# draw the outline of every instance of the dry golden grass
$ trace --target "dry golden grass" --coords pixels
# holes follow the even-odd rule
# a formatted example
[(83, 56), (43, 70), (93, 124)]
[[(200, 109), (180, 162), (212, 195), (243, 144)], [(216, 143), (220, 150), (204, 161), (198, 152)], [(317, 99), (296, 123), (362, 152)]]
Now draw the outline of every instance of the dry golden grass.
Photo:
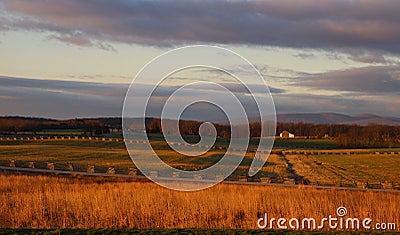
[(388, 181), (400, 186), (400, 157), (396, 155), (378, 155), (367, 153), (363, 154), (345, 155), (331, 155), (327, 154), (321, 155), (311, 155), (307, 156), (303, 155), (285, 155), (288, 160), (296, 174), (308, 180), (312, 183), (318, 182), (322, 184), (331, 185), (341, 183), (350, 184), (356, 181), (363, 182), (376, 183)]
[(256, 228), (257, 218), (267, 212), (272, 217), (300, 218), (309, 217), (320, 218), (336, 214), (337, 207), (344, 206), (349, 210), (349, 216), (362, 218), (369, 217), (376, 222), (394, 222), (400, 226), (400, 193), (368, 192), (332, 190), (320, 190), (309, 188), (292, 188), (269, 186), (251, 186), (229, 185), (222, 184), (209, 189), (196, 192), (178, 192), (162, 188), (152, 183), (126, 182), (106, 182), (90, 179), (63, 178), (39, 176), (0, 175), (0, 227), (21, 228), (121, 228), (129, 227), (144, 228)]

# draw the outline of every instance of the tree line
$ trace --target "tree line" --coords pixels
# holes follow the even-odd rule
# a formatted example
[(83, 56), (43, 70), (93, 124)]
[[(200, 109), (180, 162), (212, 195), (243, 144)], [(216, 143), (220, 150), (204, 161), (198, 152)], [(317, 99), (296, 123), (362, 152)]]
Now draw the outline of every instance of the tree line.
[[(343, 148), (385, 147), (390, 147), (399, 146), (400, 134), (400, 126), (374, 125), (363, 126), (338, 124), (321, 124), (299, 123), (278, 123), (276, 130), (277, 137), (284, 130), (291, 132), (296, 136), (301, 136), (307, 139), (330, 138), (334, 139), (339, 146)], [(80, 129), (87, 135), (99, 135), (108, 133), (111, 128), (122, 130), (122, 122), (121, 118), (103, 118), (81, 119), (59, 120), (35, 118), (17, 117), (0, 117), (0, 134), (17, 134), (23, 132), (32, 132), (33, 134), (45, 130), (50, 130)], [(199, 129), (202, 122), (181, 120), (179, 123), (179, 130), (181, 135), (199, 135)], [(150, 133), (162, 133), (161, 120), (156, 118), (146, 118), (146, 131)], [(214, 124), (217, 131), (218, 136), (222, 137), (229, 138), (231, 134), (231, 129), (229, 125), (218, 124)], [(261, 123), (251, 123), (249, 127), (251, 137), (260, 137), (261, 133)]]
[[(292, 133), (296, 136), (300, 136), (306, 139), (320, 139), (325, 138), (334, 139), (340, 148), (352, 148), (385, 147), (392, 147), (400, 145), (400, 126), (377, 125), (373, 124), (365, 126), (338, 124), (322, 124), (300, 123), (277, 123), (276, 136), (279, 136), (280, 133), (286, 130)], [(184, 135), (198, 135), (199, 128), (202, 122), (190, 121), (180, 121), (179, 123), (180, 133)], [(146, 126), (146, 131), (153, 133), (162, 133), (161, 122), (159, 119), (152, 119)], [(228, 138), (230, 137), (230, 125), (225, 125), (215, 124), (218, 136)], [(261, 133), (261, 123), (250, 123), (249, 127), (250, 133), (250, 137), (255, 138), (260, 137)]]
[(24, 132), (29, 132), (33, 134), (46, 130), (58, 130), (79, 129), (87, 135), (98, 135), (108, 133), (110, 126), (100, 120), (96, 119), (82, 119), (60, 120), (45, 119), (39, 118), (15, 117), (0, 117), (0, 133), (4, 135), (5, 134), (18, 134)]

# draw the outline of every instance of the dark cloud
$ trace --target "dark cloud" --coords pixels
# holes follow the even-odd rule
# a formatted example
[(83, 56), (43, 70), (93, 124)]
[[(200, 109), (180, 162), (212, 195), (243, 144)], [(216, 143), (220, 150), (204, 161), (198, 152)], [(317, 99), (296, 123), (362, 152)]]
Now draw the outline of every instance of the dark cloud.
[(300, 77), (294, 80), (293, 84), (297, 86), (303, 86), (308, 88), (324, 90), (358, 92), (374, 94), (375, 93), (400, 93), (400, 66), (369, 66), (371, 67), (356, 68), (340, 71), (334, 71), (302, 77)]
[(14, 78), (13, 78), (0, 76), (0, 95), (7, 98), (0, 99), (0, 115), (20, 115), (59, 118), (92, 117), (95, 116), (120, 116), (122, 108), (123, 100), (127, 87), (123, 85), (81, 82), (61, 81)]
[(395, 96), (376, 95), (378, 96), (368, 95), (355, 95), (351, 94), (337, 95), (298, 94), (275, 94), (273, 95), (275, 102), (277, 113), (304, 113), (327, 112), (331, 112), (354, 115), (362, 113), (370, 113), (382, 116), (391, 116), (398, 117), (400, 110), (399, 102), (400, 98), (399, 94)]
[(126, 92), (128, 85), (114, 84), (107, 84), (91, 82), (79, 82), (71, 81), (53, 80), (31, 79), (19, 78), (0, 76), (0, 87), (10, 89), (20, 89), (22, 88), (32, 90), (40, 90), (74, 94), (83, 95), (89, 95), (112, 96), (117, 96), (115, 97), (123, 96)]
[[(121, 116), (122, 108), (125, 94), (129, 86), (128, 84), (108, 84), (84, 82), (43, 80), (0, 77), (0, 116), (7, 115), (19, 115), (58, 118), (92, 117), (107, 116)], [(275, 93), (273, 95), (277, 111), (286, 113), (301, 112), (334, 112), (351, 114), (364, 113), (372, 113), (390, 116), (397, 116), (400, 111), (400, 93), (369, 93), (333, 95), (325, 95), (286, 93)], [(176, 87), (162, 87), (156, 90), (151, 100), (148, 114), (156, 116), (161, 112), (163, 104)], [(198, 105), (185, 114), (185, 118), (200, 120), (221, 120), (221, 114), (207, 111), (208, 106)], [(250, 117), (256, 116), (257, 112), (254, 108), (254, 103), (250, 96), (244, 94), (242, 88), (231, 86), (232, 91), (239, 92), (235, 94), (243, 104)], [(194, 92), (201, 92), (201, 90), (189, 91), (189, 96)], [(321, 87), (326, 88), (324, 84), (316, 81)], [(143, 94), (136, 94), (139, 100)], [(143, 88), (148, 85), (142, 84)]]
[(382, 51), (376, 51), (372, 50), (368, 51), (352, 50), (351, 49), (343, 52), (349, 54), (348, 58), (354, 61), (365, 63), (376, 63), (385, 64), (389, 62), (385, 59), (385, 58)]
[[(0, 76), (0, 116), (5, 115), (20, 115), (59, 118), (89, 117), (104, 116), (120, 116), (122, 112), (122, 107), (129, 84), (107, 84), (92, 82), (85, 82), (33, 79), (19, 78)], [(149, 105), (149, 115), (156, 116), (160, 114), (164, 104), (167, 99), (179, 86), (159, 86), (154, 92)], [(254, 107), (252, 98), (247, 95), (247, 91), (241, 87), (234, 84), (222, 84), (232, 91), (244, 105), (249, 114), (253, 115), (257, 112)], [(200, 105), (192, 109), (193, 112), (185, 114), (187, 118), (196, 118), (196, 120), (220, 120), (221, 115), (217, 113), (204, 112), (205, 106)], [(188, 90), (186, 95), (202, 94), (206, 97), (209, 95), (223, 95), (208, 85), (198, 86), (195, 90)], [(139, 92), (135, 94), (134, 98), (144, 102), (146, 97)], [(139, 84), (135, 84), (140, 87), (139, 91), (149, 89), (153, 85)], [(283, 92), (283, 90), (276, 88), (272, 88), (271, 92)], [(256, 92), (262, 91), (255, 86), (255, 87)]]
[[(160, 45), (168, 45), (176, 43), (195, 42), (252, 44), (306, 48), (363, 48), (383, 50), (389, 52), (400, 52), (400, 1), (396, 0), (358, 0), (354, 1), (340, 0), (321, 1), (317, 0), (292, 1), (288, 0), (278, 1), (213, 1), (209, 0), (201, 1), (169, 1), (153, 0), (149, 1), (103, 0), (56, 0), (52, 1), (40, 0), (25, 1), (21, 0), (2, 0), (5, 10), (19, 17), (8, 17), (2, 26), (13, 29), (45, 30), (55, 33), (60, 40), (85, 44), (86, 41), (72, 37), (75, 33), (80, 32), (87, 36), (86, 40), (95, 41), (114, 41), (132, 43)], [(358, 60), (366, 61), (370, 58), (358, 58)]]

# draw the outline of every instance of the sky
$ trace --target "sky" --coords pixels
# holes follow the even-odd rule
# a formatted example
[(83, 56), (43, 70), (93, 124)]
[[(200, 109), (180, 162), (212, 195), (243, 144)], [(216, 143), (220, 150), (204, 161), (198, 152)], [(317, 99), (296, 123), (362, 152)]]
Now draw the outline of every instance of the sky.
[[(260, 72), (270, 88), (278, 113), (333, 112), (353, 115), (363, 113), (400, 117), (400, 0), (339, 0), (323, 1), (319, 0), (243, 1), (192, 1), (165, 0), (145, 1), (117, 0), (52, 0), (0, 0), (0, 117), (17, 115), (65, 119), (79, 117), (98, 117), (121, 116), (125, 94), (131, 82), (142, 67), (154, 58), (174, 48), (191, 45), (211, 45), (224, 47), (237, 53), (249, 60)], [(155, 95), (163, 101), (179, 85), (196, 78), (216, 77), (215, 71), (204, 71), (200, 73), (190, 72), (175, 75), (170, 82), (163, 84), (162, 90), (167, 92)], [(195, 112), (191, 117), (210, 118), (210, 114)], [(245, 92), (237, 91), (237, 96), (246, 97)]]

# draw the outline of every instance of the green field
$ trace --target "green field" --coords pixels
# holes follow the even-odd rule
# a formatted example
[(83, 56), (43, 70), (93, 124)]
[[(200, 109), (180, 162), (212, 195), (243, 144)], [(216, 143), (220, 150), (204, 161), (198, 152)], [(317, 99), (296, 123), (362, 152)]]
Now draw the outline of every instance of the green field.
[[(355, 186), (355, 182), (378, 183), (388, 181), (400, 185), (400, 160), (399, 149), (338, 150), (332, 140), (276, 140), (275, 145), (275, 154), (271, 154), (266, 164), (256, 176), (247, 180), (258, 181), (262, 178), (267, 178), (266, 182), (279, 183), (284, 183), (289, 180), (300, 184), (304, 183), (309, 184), (335, 186)], [(115, 167), (118, 174), (128, 174), (128, 167), (135, 167), (125, 147), (125, 142), (107, 139), (106, 141), (97, 140), (74, 140), (0, 141), (0, 166), (7, 166), (9, 159), (16, 159), (16, 167), (26, 167), (29, 161), (35, 162), (35, 167), (46, 169), (46, 162), (55, 162), (55, 170), (65, 170), (68, 163), (73, 163), (76, 171), (86, 171), (87, 165), (95, 165), (97, 173), (105, 173), (109, 167)], [(161, 135), (149, 135), (153, 147), (162, 160), (174, 167), (184, 170), (194, 170), (205, 169), (220, 160), (224, 154), (226, 150), (213, 149), (203, 155), (195, 157), (189, 157), (178, 154), (167, 145)], [(250, 165), (254, 157), (254, 150), (249, 150), (241, 165), (228, 180), (236, 180), (246, 176)], [(295, 149), (305, 151), (301, 154), (290, 154), (284, 155), (280, 154), (280, 149)], [(193, 136), (183, 136), (188, 142), (193, 143), (199, 142), (199, 137)], [(227, 146), (229, 140), (218, 138), (215, 146)], [(141, 150), (143, 145), (139, 144), (134, 147), (137, 154), (142, 151), (144, 155), (146, 150)], [(250, 149), (254, 149), (257, 140), (252, 140)], [(322, 151), (334, 151), (329, 154), (316, 154)], [(375, 152), (388, 153), (376, 156)], [(333, 154), (339, 151), (346, 155)], [(352, 155), (347, 155), (346, 152), (352, 152)], [(306, 154), (308, 149), (312, 154)]]

